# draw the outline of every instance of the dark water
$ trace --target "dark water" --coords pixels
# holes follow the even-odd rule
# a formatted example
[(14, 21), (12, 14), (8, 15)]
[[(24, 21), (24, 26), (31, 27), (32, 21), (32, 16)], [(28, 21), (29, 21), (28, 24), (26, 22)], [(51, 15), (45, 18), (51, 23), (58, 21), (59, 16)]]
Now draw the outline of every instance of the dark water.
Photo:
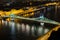
[[(44, 34), (50, 30), (46, 28), (44, 30), (43, 26), (38, 25), (38, 26), (26, 24), (27, 23), (18, 23), (11, 21), (10, 22), (6, 21), (0, 21), (0, 40), (35, 40), (40, 36)], [(43, 22), (42, 24), (44, 24)]]
[[(24, 22), (21, 23), (20, 22), (18, 22), (17, 23), (13, 21), (8, 22), (8, 21), (3, 21), (2, 22), (0, 21), (0, 40), (35, 40), (42, 35), (48, 32), (48, 31), (54, 27), (54, 25), (51, 24), (47, 24), (46, 23), (44, 24), (44, 23), (41, 23), (40, 24), (35, 22), (33, 24), (32, 21), (27, 22), (27, 20), (23, 20)], [(41, 11), (41, 13), (43, 13), (43, 14), (40, 14), (40, 16), (44, 15), (46, 17), (52, 20), (54, 20), (59, 22), (57, 18), (59, 17), (59, 15), (55, 15), (54, 13), (55, 13), (55, 9), (52, 9), (51, 11), (47, 12), (46, 13), (43, 13), (43, 10)], [(36, 16), (38, 16), (37, 14)], [(52, 7), (53, 8), (53, 6)], [(52, 10), (53, 10), (53, 11)], [(39, 12), (40, 13), (40, 12)], [(44, 14), (45, 14), (45, 15)], [(51, 15), (52, 14), (52, 15)], [(54, 16), (53, 16), (54, 15)], [(25, 21), (26, 21), (26, 22)]]
[(49, 38), (47, 39), (50, 40), (60, 40), (60, 28), (56, 31), (52, 31), (52, 32)]

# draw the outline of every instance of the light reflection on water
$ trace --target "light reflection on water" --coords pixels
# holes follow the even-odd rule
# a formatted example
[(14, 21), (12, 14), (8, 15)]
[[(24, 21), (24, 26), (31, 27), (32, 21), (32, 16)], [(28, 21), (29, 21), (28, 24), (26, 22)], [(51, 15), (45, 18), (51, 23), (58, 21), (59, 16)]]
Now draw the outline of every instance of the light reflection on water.
[(29, 36), (30, 31), (30, 27), (27, 23), (26, 26), (26, 34), (28, 34)]
[(34, 37), (36, 35), (34, 34), (35, 32), (34, 26), (31, 27), (31, 32)]
[(21, 24), (17, 23), (17, 25), (16, 23), (17, 27), (18, 33), (21, 28)]
[[(4, 25), (10, 28), (11, 34), (11, 36), (12, 40), (16, 40), (16, 35), (17, 31), (19, 34), (22, 30), (22, 33), (25, 33), (22, 35), (26, 35), (30, 36), (30, 35), (34, 37), (35, 36), (39, 36), (44, 34), (48, 32), (50, 30), (46, 28), (46, 30), (45, 28), (44, 30), (42, 26), (37, 26), (37, 27), (34, 25), (30, 26), (29, 24), (20, 23), (16, 23), (12, 21), (8, 22), (9, 21), (2, 21), (2, 25)], [(43, 23), (42, 22), (42, 24), (43, 24)]]
[(43, 33), (43, 27), (38, 27), (38, 33), (37, 31), (38, 35), (42, 35)]
[(16, 33), (15, 33), (16, 31), (15, 27), (15, 23), (14, 22), (10, 22), (9, 24), (11, 29), (11, 36), (12, 40), (16, 40)]
[(15, 23), (13, 21), (11, 24), (11, 32), (14, 36), (15, 32)]
[(46, 27), (46, 29), (43, 30), (45, 30), (44, 33), (47, 33), (49, 31)]
[(25, 26), (22, 22), (21, 27), (23, 34), (25, 31)]

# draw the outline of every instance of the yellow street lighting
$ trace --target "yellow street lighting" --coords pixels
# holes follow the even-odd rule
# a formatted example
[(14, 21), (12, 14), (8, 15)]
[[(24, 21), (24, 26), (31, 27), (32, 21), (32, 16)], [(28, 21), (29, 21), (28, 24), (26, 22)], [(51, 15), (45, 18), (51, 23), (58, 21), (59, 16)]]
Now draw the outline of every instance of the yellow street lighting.
[(56, 5), (57, 3), (55, 1), (54, 3), (50, 3), (44, 4), (47, 6), (52, 5)]

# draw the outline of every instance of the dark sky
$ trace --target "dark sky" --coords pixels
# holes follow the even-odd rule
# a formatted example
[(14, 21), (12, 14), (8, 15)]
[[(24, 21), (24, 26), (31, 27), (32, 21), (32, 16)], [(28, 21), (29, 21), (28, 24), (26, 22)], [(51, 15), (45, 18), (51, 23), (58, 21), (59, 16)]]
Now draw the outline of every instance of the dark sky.
[(16, 2), (25, 1), (23, 2), (29, 1), (33, 1), (31, 0), (0, 0), (0, 3), (11, 2)]
[(11, 2), (12, 1), (12, 2), (16, 0), (1, 0), (0, 1), (1, 2)]
[[(14, 2), (25, 1), (53, 1), (51, 0), (0, 0), (0, 3), (5, 2)], [(55, 1), (59, 1), (57, 0), (52, 0)]]
[[(2, 2), (14, 2), (15, 1), (15, 2), (19, 2), (19, 1), (43, 1), (43, 0), (0, 0), (0, 3), (2, 3)], [(44, 0), (45, 1), (45, 0)]]
[(9, 2), (18, 2), (16, 1), (20, 2), (18, 1), (24, 1), (22, 0), (0, 0), (0, 3)]

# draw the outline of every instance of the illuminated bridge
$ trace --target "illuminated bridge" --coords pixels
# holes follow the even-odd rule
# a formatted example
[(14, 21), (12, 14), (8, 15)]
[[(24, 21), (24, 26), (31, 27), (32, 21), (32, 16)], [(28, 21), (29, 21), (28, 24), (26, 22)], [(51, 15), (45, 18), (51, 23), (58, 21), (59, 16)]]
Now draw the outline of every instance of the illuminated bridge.
[[(55, 2), (54, 3), (45, 4), (45, 5), (44, 4), (42, 8), (37, 8), (40, 7), (39, 5), (38, 7), (36, 6), (36, 9), (27, 10), (27, 11), (22, 11), (21, 13), (20, 10), (4, 11), (0, 13), (3, 13), (3, 14), (0, 14), (1, 16), (0, 16), (0, 23), (1, 25), (0, 25), (1, 27), (0, 27), (0, 30), (2, 30), (2, 31), (0, 31), (0, 34), (5, 35), (2, 37), (2, 40), (3, 40), (3, 37), (6, 39), (8, 39), (8, 40), (19, 40), (20, 39), (21, 40), (21, 39), (24, 40), (25, 39), (25, 40), (34, 40), (37, 39), (40, 36), (48, 32), (50, 29), (55, 28), (53, 26), (55, 26), (55, 25), (60, 25), (60, 22), (59, 21), (56, 21), (56, 19), (54, 19), (56, 15), (55, 12), (57, 13), (57, 9), (54, 8), (57, 7), (58, 5), (56, 5), (57, 3)], [(31, 12), (34, 12), (30, 14), (34, 15), (33, 17), (29, 17), (29, 15), (26, 14), (29, 14)], [(16, 19), (18, 19), (19, 21), (21, 20), (26, 22), (15, 22)], [(23, 15), (27, 15), (27, 17), (24, 16), (21, 16), (19, 14), (21, 14), (22, 13)], [(35, 13), (36, 11), (38, 12), (39, 10), (40, 12), (38, 13), (39, 16), (37, 16), (37, 13)], [(52, 25), (52, 27), (51, 26), (50, 27), (46, 27), (46, 24), (47, 24), (47, 26)], [(9, 21), (5, 20), (9, 18)], [(48, 12), (44, 10), (48, 10)], [(54, 5), (54, 6), (51, 6), (51, 5)], [(52, 10), (50, 11), (51, 8)], [(53, 10), (53, 12), (51, 12)], [(34, 24), (32, 22), (34, 22)], [(31, 10), (33, 10), (31, 11)], [(5, 14), (3, 15), (3, 14)], [(53, 15), (55, 15), (53, 16)], [(50, 17), (52, 17), (50, 18)], [(35, 23), (35, 22), (37, 22)], [(37, 24), (37, 23), (39, 23)], [(58, 3), (59, 4), (59, 3)], [(50, 6), (51, 6), (51, 7)], [(59, 7), (58, 7), (59, 8)], [(19, 15), (19, 16), (18, 15)], [(37, 17), (36, 16), (37, 16)], [(28, 23), (27, 23), (28, 22)], [(3, 33), (3, 34), (2, 34)]]

